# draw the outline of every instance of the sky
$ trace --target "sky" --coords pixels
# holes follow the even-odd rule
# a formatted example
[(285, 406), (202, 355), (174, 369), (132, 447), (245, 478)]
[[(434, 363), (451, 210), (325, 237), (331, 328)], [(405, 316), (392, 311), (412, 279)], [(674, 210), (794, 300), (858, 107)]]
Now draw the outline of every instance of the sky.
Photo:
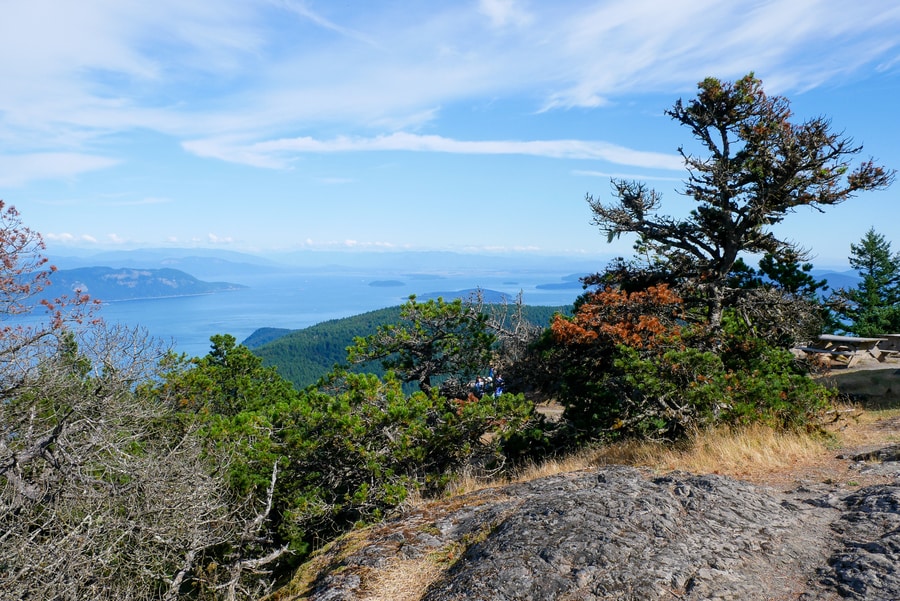
[[(873, 158), (892, 169), (900, 168), (900, 4), (878, 0), (734, 0), (603, 0), (348, 0), (82, 0), (78, 2), (0, 0), (0, 198), (18, 209), (25, 224), (41, 233), (54, 252), (150, 247), (208, 247), (263, 253), (293, 250), (428, 250), (594, 256), (630, 253), (630, 239), (609, 244), (592, 221), (585, 194), (611, 199), (610, 177), (642, 180), (662, 194), (665, 213), (682, 216), (692, 204), (678, 193), (686, 174), (677, 148), (691, 143), (689, 132), (664, 114), (677, 100), (694, 97), (698, 82), (709, 76), (731, 81), (753, 71), (769, 93), (788, 97), (797, 121), (822, 116), (864, 148), (857, 159)], [(866, 193), (823, 212), (801, 209), (775, 228), (775, 233), (808, 249), (817, 267), (846, 264), (850, 246), (873, 227), (900, 249), (900, 182), (885, 192)]]

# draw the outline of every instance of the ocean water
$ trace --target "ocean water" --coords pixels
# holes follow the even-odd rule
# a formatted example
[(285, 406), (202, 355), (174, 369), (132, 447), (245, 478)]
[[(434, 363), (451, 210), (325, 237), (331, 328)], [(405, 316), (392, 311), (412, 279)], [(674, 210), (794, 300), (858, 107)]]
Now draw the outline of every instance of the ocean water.
[(247, 285), (246, 289), (206, 295), (112, 302), (103, 304), (100, 314), (107, 322), (141, 326), (152, 336), (191, 356), (204, 356), (210, 348), (209, 337), (218, 334), (231, 334), (240, 342), (261, 327), (299, 329), (325, 321), (401, 304), (412, 294), (420, 296), (442, 292), (447, 299), (454, 292), (476, 288), (501, 292), (514, 298), (521, 290), (525, 304), (542, 305), (563, 305), (572, 303), (582, 290), (568, 273), (513, 273), (505, 272), (473, 275), (457, 274), (418, 274), (407, 276), (388, 273), (338, 274), (315, 273), (244, 276), (226, 280)]

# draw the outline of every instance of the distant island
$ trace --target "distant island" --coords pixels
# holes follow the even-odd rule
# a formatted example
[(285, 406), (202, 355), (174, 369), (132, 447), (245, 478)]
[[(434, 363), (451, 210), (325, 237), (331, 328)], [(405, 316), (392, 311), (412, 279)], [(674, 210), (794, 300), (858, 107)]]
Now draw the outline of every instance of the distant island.
[(482, 300), (487, 303), (509, 303), (515, 300), (514, 296), (496, 290), (486, 289), (472, 288), (468, 289), (453, 291), (438, 291), (425, 293), (417, 296), (418, 301), (426, 301), (441, 298), (447, 302), (457, 299), (466, 300), (474, 298), (480, 295)]
[(53, 286), (45, 290), (44, 296), (49, 297), (72, 293), (78, 290), (104, 302), (198, 295), (245, 289), (244, 285), (225, 282), (206, 282), (180, 270), (166, 268), (160, 269), (115, 268), (98, 266), (55, 271), (53, 278)]
[(372, 287), (401, 287), (405, 285), (405, 283), (401, 281), (395, 280), (376, 280), (369, 283), (368, 285)]
[(545, 290), (570, 290), (583, 289), (584, 287), (583, 283), (579, 281), (569, 281), (565, 282), (541, 284), (535, 286), (536, 289)]

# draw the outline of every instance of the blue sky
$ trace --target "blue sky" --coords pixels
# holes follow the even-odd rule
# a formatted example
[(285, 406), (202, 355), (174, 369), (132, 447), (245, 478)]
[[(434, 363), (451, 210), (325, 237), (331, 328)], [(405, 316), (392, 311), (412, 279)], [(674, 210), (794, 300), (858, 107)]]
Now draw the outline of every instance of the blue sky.
[[(732, 80), (754, 70), (769, 93), (788, 96), (799, 120), (823, 114), (864, 148), (861, 159), (873, 157), (891, 168), (900, 168), (900, 5), (879, 0), (718, 1), (710, 0), (539, 1), (535, 0), (384, 1), (250, 0), (83, 0), (79, 2), (3, 0), (0, 24), (0, 197), (19, 209), (26, 224), (41, 232), (52, 249), (205, 246), (257, 252), (298, 249), (416, 249), (597, 255), (629, 252), (628, 240), (610, 246), (591, 223), (585, 193), (608, 197), (610, 175), (644, 180), (662, 192), (667, 212), (682, 214), (690, 204), (676, 193), (684, 174), (676, 148), (689, 142), (688, 133), (662, 114), (679, 98), (689, 99), (706, 75)], [(800, 211), (778, 226), (777, 233), (810, 249), (817, 266), (845, 263), (849, 248), (872, 225), (900, 250), (900, 186), (862, 196), (824, 213)]]

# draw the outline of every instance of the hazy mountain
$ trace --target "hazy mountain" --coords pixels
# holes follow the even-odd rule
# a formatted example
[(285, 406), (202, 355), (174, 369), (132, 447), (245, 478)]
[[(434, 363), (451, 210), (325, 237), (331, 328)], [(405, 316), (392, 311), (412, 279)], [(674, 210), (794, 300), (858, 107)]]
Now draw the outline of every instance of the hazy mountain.
[(53, 264), (63, 270), (92, 266), (149, 269), (175, 268), (205, 279), (223, 279), (274, 273), (307, 272), (313, 273), (374, 272), (390, 273), (407, 278), (423, 277), (434, 274), (525, 272), (540, 273), (544, 272), (557, 273), (563, 270), (582, 273), (591, 273), (602, 269), (607, 259), (599, 257), (550, 256), (527, 253), (501, 254), (475, 254), (444, 251), (328, 251), (306, 250), (262, 255), (217, 249), (189, 248), (151, 248), (131, 250), (117, 250), (94, 253), (51, 247), (48, 256)]
[(276, 272), (284, 268), (270, 259), (251, 254), (213, 249), (192, 248), (172, 249), (144, 249), (111, 251), (79, 256), (50, 254), (51, 263), (64, 270), (100, 266), (116, 268), (151, 269), (177, 269), (205, 279), (226, 278), (244, 275), (255, 275), (264, 272)]
[(817, 279), (825, 279), (828, 283), (828, 290), (823, 294), (826, 296), (841, 288), (849, 289), (854, 288), (860, 283), (861, 279), (855, 271), (851, 270), (839, 272), (813, 269), (810, 274)]
[(445, 251), (346, 252), (305, 250), (271, 256), (281, 264), (322, 269), (386, 269), (413, 274), (418, 273), (454, 272), (548, 271), (557, 272), (561, 269), (589, 272), (600, 270), (608, 259), (597, 257), (550, 256), (527, 253), (507, 254), (474, 254)]
[(438, 291), (422, 294), (417, 296), (417, 301), (426, 301), (441, 298), (446, 302), (450, 302), (456, 299), (466, 300), (473, 299), (480, 294), (482, 299), (485, 303), (496, 304), (510, 303), (515, 302), (515, 296), (498, 291), (489, 289), (480, 289), (470, 288), (466, 289), (453, 291)]
[(246, 288), (239, 284), (223, 282), (209, 282), (200, 280), (191, 275), (177, 269), (143, 269), (100, 267), (85, 267), (83, 268), (59, 270), (52, 275), (53, 285), (46, 290), (46, 296), (56, 296), (62, 294), (70, 294), (78, 289), (94, 298), (105, 302), (112, 301), (206, 294)]
[[(609, 256), (599, 255), (593, 257), (540, 255), (529, 253), (493, 254), (476, 254), (445, 251), (335, 251), (301, 250), (291, 252), (263, 255), (209, 248), (148, 248), (133, 250), (119, 250), (88, 254), (48, 253), (52, 262), (62, 270), (96, 266), (141, 269), (176, 269), (205, 280), (250, 280), (254, 276), (295, 272), (330, 273), (356, 272), (385, 274), (384, 281), (436, 278), (442, 275), (465, 273), (519, 274), (526, 273), (557, 273), (564, 269), (572, 274), (558, 282), (541, 284), (538, 289), (580, 289), (578, 277), (603, 270)], [(827, 279), (831, 290), (856, 286), (860, 279), (855, 272), (823, 269), (813, 269), (813, 277)], [(458, 293), (440, 292), (443, 296), (452, 297)]]

